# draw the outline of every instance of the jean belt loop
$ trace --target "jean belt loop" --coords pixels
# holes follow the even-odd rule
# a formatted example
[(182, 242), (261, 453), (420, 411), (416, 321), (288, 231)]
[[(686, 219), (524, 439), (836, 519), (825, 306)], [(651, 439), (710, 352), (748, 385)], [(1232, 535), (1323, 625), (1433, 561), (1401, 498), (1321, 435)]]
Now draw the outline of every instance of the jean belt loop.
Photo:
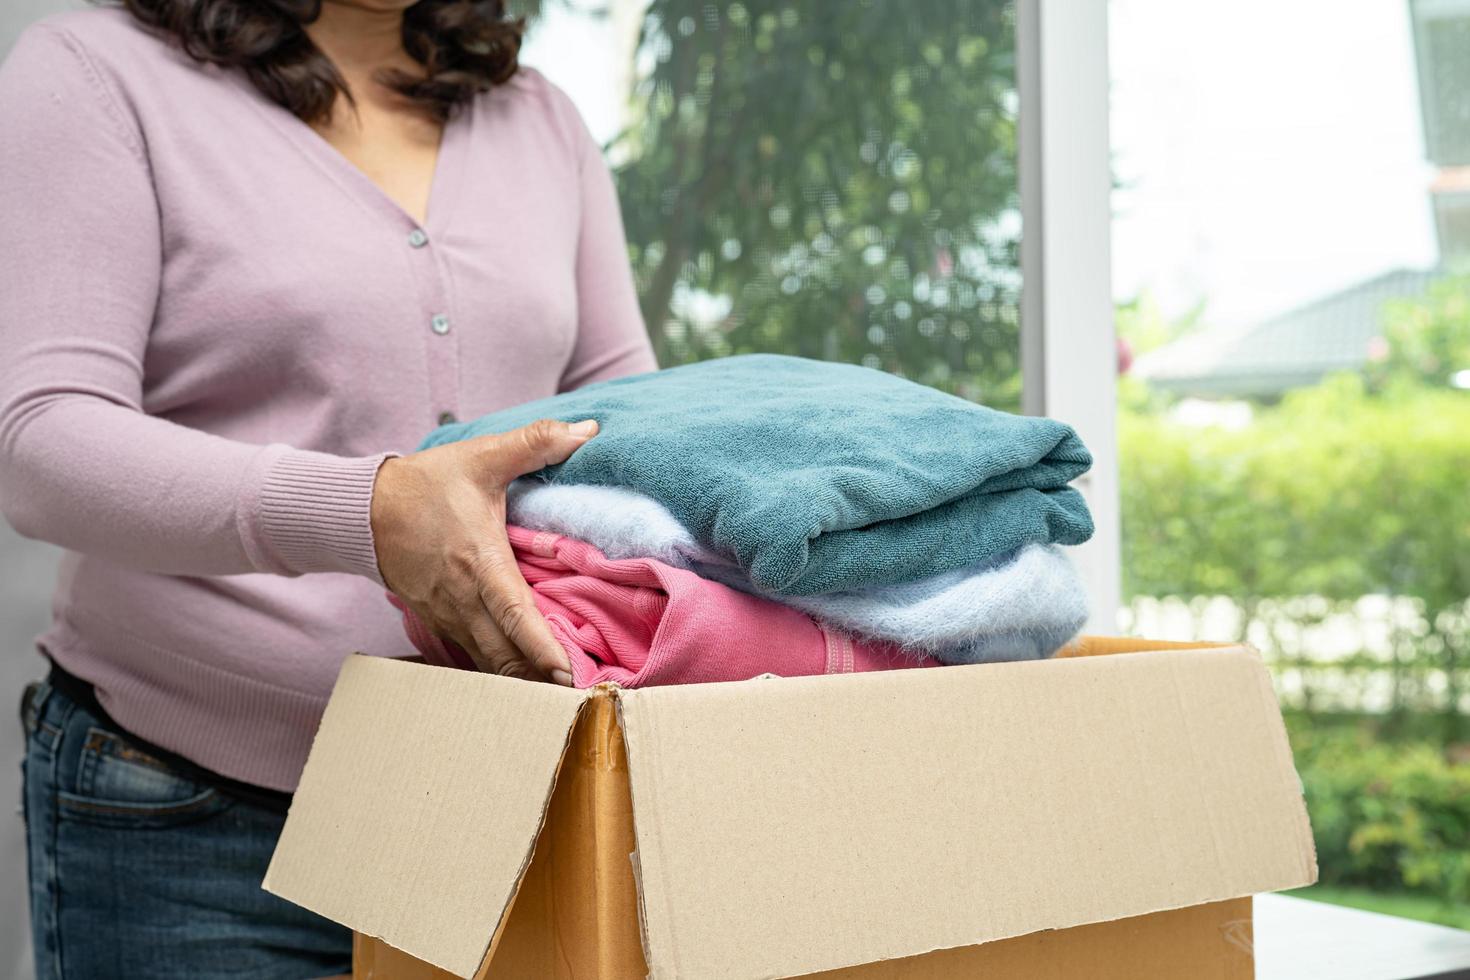
[(24, 731), (29, 735), (35, 732), (38, 722), (52, 691), (51, 685), (46, 680), (36, 680), (26, 685), (23, 691), (19, 712)]

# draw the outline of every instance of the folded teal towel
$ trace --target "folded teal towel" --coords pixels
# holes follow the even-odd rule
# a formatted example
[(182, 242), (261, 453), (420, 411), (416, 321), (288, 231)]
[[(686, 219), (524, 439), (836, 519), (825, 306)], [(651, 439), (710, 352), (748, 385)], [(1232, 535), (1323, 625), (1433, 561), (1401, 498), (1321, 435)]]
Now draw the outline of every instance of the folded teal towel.
[(1066, 484), (1088, 468), (1092, 457), (1070, 427), (1053, 420), (1004, 414), (873, 369), (774, 355), (749, 355), (702, 362), (595, 385), (434, 430), (421, 448), (514, 429), (544, 416), (565, 421), (597, 419), (601, 432), (565, 462), (538, 474), (548, 482), (620, 486), (662, 502), (703, 545), (746, 569), (759, 589), (786, 595), (807, 595), (906, 582), (974, 564), (1032, 542), (1081, 543), (1093, 530), (1082, 496)]

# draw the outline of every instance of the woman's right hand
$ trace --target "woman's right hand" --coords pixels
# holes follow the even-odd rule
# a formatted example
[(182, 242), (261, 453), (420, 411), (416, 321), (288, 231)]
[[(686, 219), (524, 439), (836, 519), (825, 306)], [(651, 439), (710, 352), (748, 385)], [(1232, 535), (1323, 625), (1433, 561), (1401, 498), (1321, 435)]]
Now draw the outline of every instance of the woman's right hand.
[(563, 461), (598, 432), (595, 420), (572, 424), (544, 419), (508, 433), (473, 438), (386, 460), (378, 471), (371, 499), (371, 523), (380, 574), (388, 588), (403, 600), (435, 634), (456, 641), (483, 671), (571, 684), (570, 661), (533, 602), (531, 590), (520, 573), (506, 534), (506, 487), (514, 478)]

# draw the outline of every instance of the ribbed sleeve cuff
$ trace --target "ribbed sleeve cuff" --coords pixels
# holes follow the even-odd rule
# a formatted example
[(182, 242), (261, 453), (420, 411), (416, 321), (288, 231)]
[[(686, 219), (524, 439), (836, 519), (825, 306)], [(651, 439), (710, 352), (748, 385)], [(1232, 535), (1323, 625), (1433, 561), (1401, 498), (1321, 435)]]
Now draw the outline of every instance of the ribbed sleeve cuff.
[(254, 549), (257, 564), (284, 573), (343, 572), (363, 575), (381, 584), (370, 520), (371, 497), (376, 474), (383, 461), (398, 454), (386, 453), (365, 457), (344, 457), (287, 448), (270, 458), (254, 505)]

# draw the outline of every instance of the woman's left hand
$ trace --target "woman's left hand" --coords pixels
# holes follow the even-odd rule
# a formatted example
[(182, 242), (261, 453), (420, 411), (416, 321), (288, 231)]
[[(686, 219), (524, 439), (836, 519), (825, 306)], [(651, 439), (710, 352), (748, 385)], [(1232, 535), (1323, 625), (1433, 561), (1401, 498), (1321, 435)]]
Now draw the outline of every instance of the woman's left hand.
[(535, 606), (531, 591), (520, 573), (506, 533), (506, 488), (513, 479), (565, 460), (598, 431), (594, 420), (573, 424), (543, 419), (517, 430), (455, 442), (384, 462), (375, 481), (371, 504), (371, 520), (379, 568), (385, 584), (409, 606), (435, 634), (456, 641), (483, 671), (572, 683), (568, 656)]

